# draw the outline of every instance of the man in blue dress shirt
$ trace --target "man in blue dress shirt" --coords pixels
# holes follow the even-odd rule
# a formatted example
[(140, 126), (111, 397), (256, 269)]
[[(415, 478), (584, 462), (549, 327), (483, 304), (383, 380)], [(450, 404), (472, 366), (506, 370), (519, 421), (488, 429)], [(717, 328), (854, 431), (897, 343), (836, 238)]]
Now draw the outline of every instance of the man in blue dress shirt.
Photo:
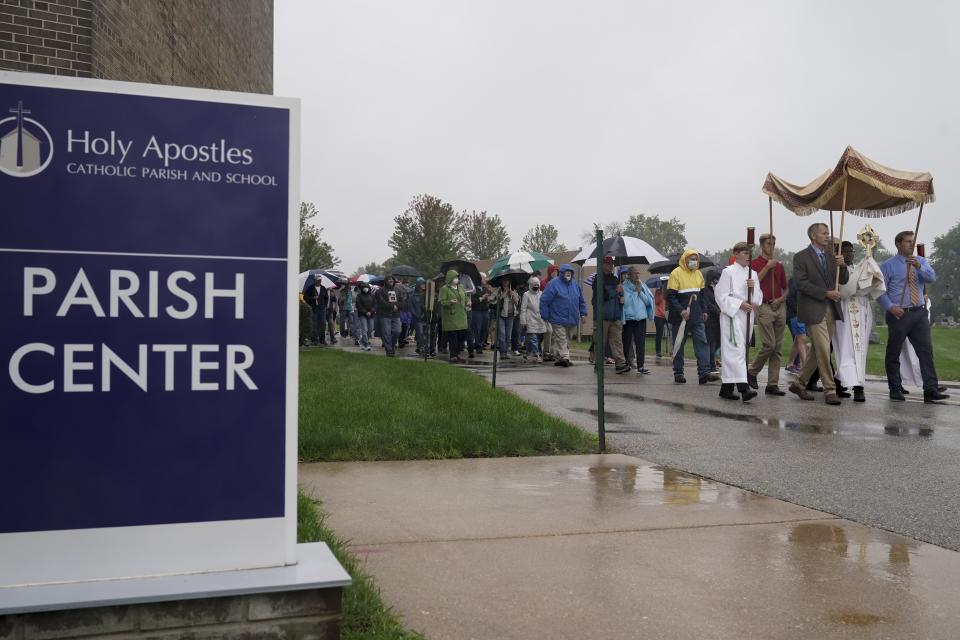
[(939, 383), (934, 365), (930, 328), (927, 316), (924, 293), (925, 284), (936, 281), (936, 274), (924, 257), (914, 256), (914, 232), (902, 231), (894, 238), (898, 254), (885, 261), (881, 268), (886, 284), (886, 293), (880, 296), (878, 301), (885, 310), (888, 329), (888, 339), (885, 358), (885, 365), (888, 382), (890, 399), (894, 401), (904, 401), (900, 371), (900, 354), (905, 340), (909, 339), (917, 354), (923, 380), (924, 402), (933, 403), (950, 397), (938, 390)]

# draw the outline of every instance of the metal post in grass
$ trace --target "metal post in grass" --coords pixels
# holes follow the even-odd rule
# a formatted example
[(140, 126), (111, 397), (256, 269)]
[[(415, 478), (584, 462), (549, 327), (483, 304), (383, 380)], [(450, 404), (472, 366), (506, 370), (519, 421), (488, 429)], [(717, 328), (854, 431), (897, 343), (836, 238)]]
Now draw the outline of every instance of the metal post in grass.
[(422, 355), (425, 363), (428, 359), (432, 344), (432, 331), (434, 308), (434, 299), (435, 283), (431, 280), (426, 283), (423, 314), (426, 319), (426, 346), (422, 349)]
[(598, 270), (594, 279), (594, 289), (593, 296), (595, 304), (594, 351), (597, 380), (597, 408), (599, 449), (600, 453), (605, 453), (604, 376), (605, 349), (604, 344), (603, 317), (603, 306), (604, 288), (602, 267), (603, 253), (603, 229), (596, 229), (596, 259)]
[(492, 388), (496, 388), (497, 367), (498, 363), (499, 343), (499, 331), (502, 297), (501, 292), (498, 292), (497, 300), (496, 313), (495, 339), (493, 351)]

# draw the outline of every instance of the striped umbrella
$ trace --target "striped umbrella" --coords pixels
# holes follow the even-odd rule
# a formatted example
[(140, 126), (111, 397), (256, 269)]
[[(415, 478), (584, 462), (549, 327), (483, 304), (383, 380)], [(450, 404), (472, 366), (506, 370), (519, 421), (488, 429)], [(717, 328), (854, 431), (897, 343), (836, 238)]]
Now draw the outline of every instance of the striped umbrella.
[(545, 255), (532, 251), (517, 251), (502, 256), (495, 261), (490, 268), (490, 277), (493, 278), (502, 273), (507, 272), (521, 272), (530, 274), (536, 271), (544, 269), (550, 265), (554, 264), (554, 261)]

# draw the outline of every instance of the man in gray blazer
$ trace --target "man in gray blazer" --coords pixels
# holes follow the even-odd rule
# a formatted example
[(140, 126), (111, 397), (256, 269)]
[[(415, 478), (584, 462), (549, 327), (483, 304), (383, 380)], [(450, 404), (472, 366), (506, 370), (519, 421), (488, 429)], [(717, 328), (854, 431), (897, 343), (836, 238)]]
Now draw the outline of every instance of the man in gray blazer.
[(811, 242), (810, 246), (798, 252), (794, 258), (794, 277), (798, 292), (797, 319), (807, 325), (807, 333), (811, 340), (812, 348), (796, 380), (790, 385), (789, 390), (805, 400), (813, 400), (814, 396), (805, 388), (816, 368), (820, 372), (826, 404), (835, 405), (841, 404), (838, 396), (830, 362), (831, 343), (835, 330), (835, 321), (843, 319), (839, 292), (837, 288), (837, 272), (839, 268), (839, 283), (846, 283), (849, 278), (849, 273), (842, 256), (835, 254), (828, 225), (817, 222), (808, 228), (808, 236)]

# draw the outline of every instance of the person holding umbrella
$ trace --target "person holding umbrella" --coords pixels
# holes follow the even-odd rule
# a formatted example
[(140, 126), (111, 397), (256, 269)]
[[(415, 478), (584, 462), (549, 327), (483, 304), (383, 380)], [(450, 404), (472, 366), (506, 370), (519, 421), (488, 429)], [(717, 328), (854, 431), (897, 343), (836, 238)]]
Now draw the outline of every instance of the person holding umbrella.
[(560, 277), (550, 280), (540, 299), (541, 317), (552, 325), (555, 362), (555, 366), (570, 367), (571, 363), (569, 357), (569, 342), (573, 328), (578, 325), (580, 318), (586, 319), (588, 311), (580, 285), (574, 279), (574, 268), (569, 264), (563, 264), (560, 268)]
[(706, 314), (702, 301), (705, 281), (700, 269), (700, 253), (693, 249), (686, 249), (681, 255), (667, 282), (667, 302), (669, 309), (668, 317), (674, 338), (675, 355), (673, 361), (674, 382), (682, 384), (686, 382), (684, 375), (684, 348), (687, 337), (692, 335), (697, 362), (698, 382), (702, 384), (718, 380), (719, 376), (712, 372), (712, 364), (705, 329)]
[(618, 278), (614, 273), (614, 258), (606, 255), (603, 259), (603, 274), (596, 277), (593, 287), (594, 292), (593, 299), (594, 311), (596, 315), (599, 305), (603, 305), (604, 318), (602, 330), (615, 361), (616, 373), (621, 374), (629, 372), (631, 368), (626, 364), (622, 340), (623, 330), (621, 320), (623, 309), (623, 288)]
[(446, 335), (449, 348), (449, 360), (452, 364), (465, 362), (459, 357), (465, 343), (468, 324), (467, 319), (467, 295), (460, 283), (459, 273), (451, 268), (446, 275), (445, 284), (439, 291), (439, 301), (441, 308), (441, 322)]
[(500, 287), (492, 304), (493, 308), (499, 308), (498, 325), (497, 329), (498, 335), (496, 348), (499, 350), (501, 359), (506, 359), (510, 357), (511, 340), (514, 324), (514, 318), (520, 315), (520, 298), (518, 293), (513, 290), (511, 280), (507, 277), (502, 277), (500, 281)]
[(322, 277), (319, 273), (314, 275), (313, 282), (308, 278), (304, 291), (304, 298), (311, 310), (312, 326), (312, 334), (311, 338), (314, 344), (325, 344), (324, 339), (324, 333), (326, 321), (326, 311), (328, 295), (326, 288), (321, 284)]

